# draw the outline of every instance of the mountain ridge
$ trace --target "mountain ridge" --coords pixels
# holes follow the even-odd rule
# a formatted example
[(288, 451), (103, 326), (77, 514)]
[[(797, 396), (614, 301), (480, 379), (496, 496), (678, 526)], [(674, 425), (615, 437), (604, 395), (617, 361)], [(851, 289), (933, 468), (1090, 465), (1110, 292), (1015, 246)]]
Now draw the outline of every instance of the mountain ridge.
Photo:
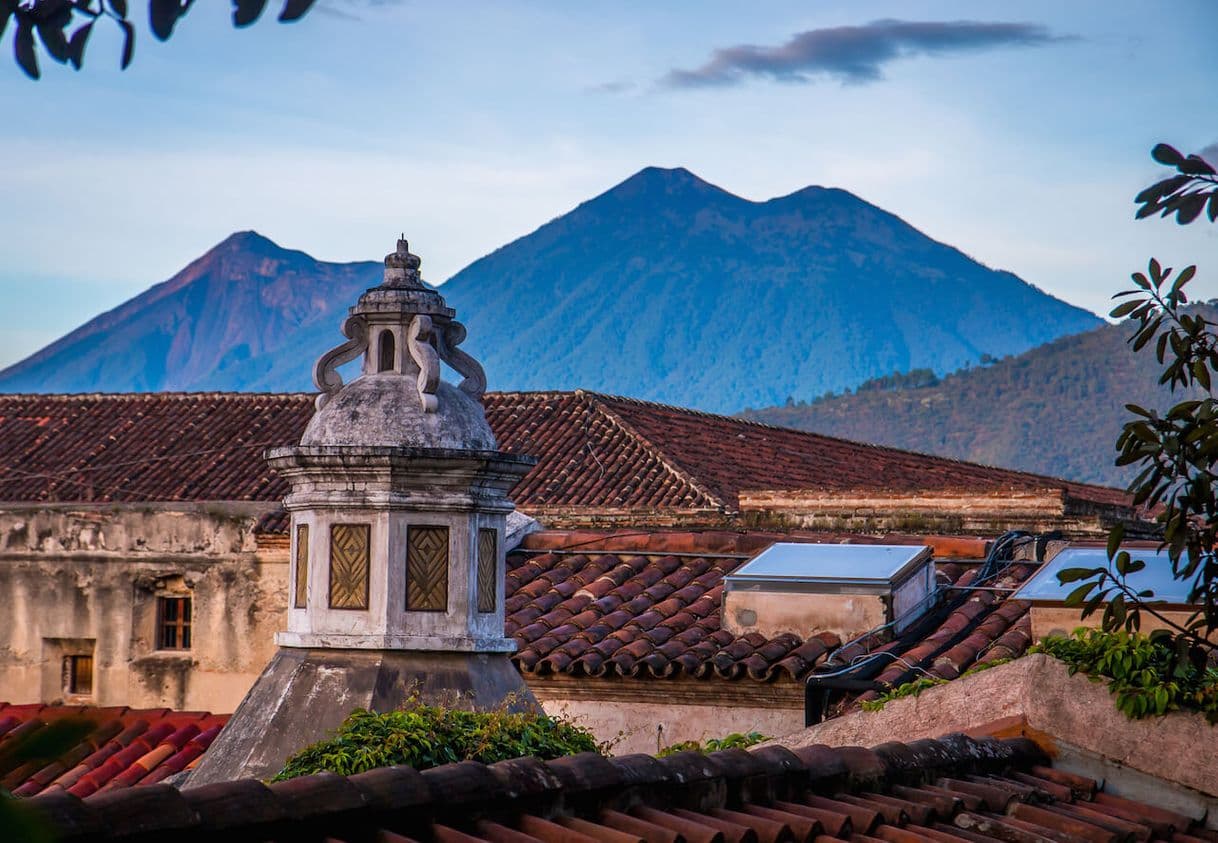
[[(470, 264), (441, 287), (470, 330), (464, 347), (484, 362), (493, 388), (509, 390), (586, 388), (719, 412), (776, 403), (789, 395), (809, 397), (892, 371), (927, 366), (944, 373), (987, 354), (1002, 356), (1100, 323), (1097, 317), (1034, 288), (1009, 272), (992, 270), (844, 189), (812, 185), (762, 202), (738, 197), (682, 168), (649, 167)], [(0, 391), (135, 391), (174, 389), (295, 391), (309, 388), (312, 360), (336, 342), (344, 308), (380, 279), (380, 262), (326, 263), (250, 231), (234, 233), (169, 279), (83, 325), (30, 357), (0, 372)]]
[[(1129, 403), (1162, 410), (1187, 397), (1158, 384), (1161, 366), (1150, 351), (1133, 352), (1127, 342), (1135, 327), (1128, 320), (1059, 339), (984, 366), (959, 371), (925, 386), (861, 389), (851, 394), (826, 396), (803, 405), (764, 408), (743, 413), (744, 418), (831, 435), (847, 435), (879, 444), (1090, 483), (1124, 487), (1138, 471), (1135, 467), (1117, 468), (1115, 444), (1124, 421), (1132, 417), (1124, 407)], [(1218, 308), (1213, 303), (1201, 305), (1208, 318), (1218, 318)]]

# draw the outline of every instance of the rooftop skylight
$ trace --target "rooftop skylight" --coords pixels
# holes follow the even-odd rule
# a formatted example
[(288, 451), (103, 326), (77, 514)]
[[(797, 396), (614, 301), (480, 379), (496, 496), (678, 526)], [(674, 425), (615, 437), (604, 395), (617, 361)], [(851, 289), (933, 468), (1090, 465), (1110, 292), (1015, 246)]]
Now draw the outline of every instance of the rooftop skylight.
[(931, 548), (927, 546), (887, 545), (787, 543), (774, 544), (730, 575), (729, 579), (738, 582), (809, 584), (833, 584), (892, 587), (930, 558)]
[[(1057, 576), (1060, 571), (1070, 568), (1090, 568), (1103, 567), (1114, 572), (1104, 548), (1065, 548), (1042, 567), (1014, 594), (1013, 598), (1042, 602), (1062, 602), (1070, 592), (1079, 586), (1081, 582), (1060, 583)], [(1170, 560), (1166, 553), (1147, 550), (1129, 550), (1132, 559), (1146, 562), (1146, 568), (1127, 576), (1125, 583), (1136, 592), (1148, 589), (1154, 592), (1153, 600), (1173, 604), (1186, 604), (1191, 582), (1174, 579)]]

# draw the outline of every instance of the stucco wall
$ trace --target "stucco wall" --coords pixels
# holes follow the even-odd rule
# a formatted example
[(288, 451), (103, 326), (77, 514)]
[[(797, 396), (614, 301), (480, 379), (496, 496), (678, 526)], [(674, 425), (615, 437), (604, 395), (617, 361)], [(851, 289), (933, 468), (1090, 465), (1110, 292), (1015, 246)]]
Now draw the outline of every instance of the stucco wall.
[(803, 686), (793, 682), (760, 683), (750, 679), (730, 680), (601, 678), (557, 676), (528, 676), (528, 686), (548, 714), (566, 717), (591, 730), (600, 741), (610, 743), (613, 754), (655, 753), (658, 749), (687, 740), (703, 741), (735, 733), (759, 732), (772, 737), (786, 735), (803, 728)]
[[(286, 594), (287, 551), (258, 551), (252, 530), (258, 512), (235, 507), (150, 508), (57, 507), (0, 511), (0, 699), (15, 703), (67, 701), (92, 704), (232, 711), (273, 653), (273, 633), (281, 628)], [(157, 596), (189, 596), (192, 600), (192, 645), (189, 651), (158, 651), (155, 627)], [(64, 693), (62, 667), (64, 655), (91, 655), (94, 660), (93, 693), (78, 698)]]
[(548, 714), (566, 718), (591, 730), (600, 741), (609, 743), (614, 754), (644, 753), (653, 754), (664, 747), (688, 740), (703, 741), (736, 733), (760, 732), (767, 736), (781, 736), (802, 728), (804, 720), (803, 710), (709, 705), (687, 705), (659, 703), (587, 700), (548, 699), (540, 701)]

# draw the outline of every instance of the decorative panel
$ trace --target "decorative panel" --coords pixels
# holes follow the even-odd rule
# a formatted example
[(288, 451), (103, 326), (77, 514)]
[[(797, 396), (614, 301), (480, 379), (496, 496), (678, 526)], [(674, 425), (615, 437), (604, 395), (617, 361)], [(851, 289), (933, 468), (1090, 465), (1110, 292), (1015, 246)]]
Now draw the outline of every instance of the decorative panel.
[(410, 611), (446, 611), (448, 598), (449, 530), (443, 526), (412, 526), (408, 527), (407, 546), (407, 572), (406, 609)]
[(477, 599), (477, 612), (486, 613), (494, 612), (496, 608), (497, 587), (497, 533), (495, 529), (481, 528), (478, 534)]
[(295, 571), (294, 592), (294, 608), (305, 608), (307, 601), (307, 586), (309, 551), (309, 528), (307, 524), (298, 524), (296, 531)]
[(330, 547), (329, 606), (333, 609), (367, 609), (369, 600), (370, 524), (335, 524), (331, 526)]

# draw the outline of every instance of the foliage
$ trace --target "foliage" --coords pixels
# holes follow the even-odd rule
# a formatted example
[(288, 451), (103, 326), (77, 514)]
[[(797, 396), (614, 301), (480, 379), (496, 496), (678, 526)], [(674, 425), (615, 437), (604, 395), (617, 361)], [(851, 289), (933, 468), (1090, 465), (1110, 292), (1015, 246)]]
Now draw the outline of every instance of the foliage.
[(756, 731), (746, 733), (732, 733), (720, 738), (709, 739), (703, 743), (696, 741), (686, 741), (673, 744), (662, 749), (657, 753), (658, 757), (665, 757), (679, 752), (692, 751), (703, 753), (708, 753), (731, 749), (741, 749), (756, 745), (769, 739), (766, 735)]
[(423, 769), (469, 759), (486, 763), (526, 756), (548, 759), (584, 752), (600, 751), (593, 735), (581, 727), (544, 714), (514, 713), (504, 709), (488, 712), (472, 712), (412, 701), (400, 710), (379, 714), (360, 709), (353, 711), (331, 738), (308, 746), (289, 758), (283, 770), (275, 777), (277, 781), (328, 770), (345, 776), (384, 766), (405, 765)]
[(941, 381), (932, 369), (926, 368), (917, 368), (904, 373), (898, 372), (864, 381), (856, 389), (857, 393), (876, 390), (887, 391), (906, 388), (914, 389), (937, 385)]
[[(917, 697), (925, 690), (948, 683), (950, 680), (933, 676), (924, 676), (894, 687), (879, 695), (874, 700), (866, 700), (860, 703), (860, 707), (865, 711), (878, 711), (883, 709), (887, 703), (893, 700), (908, 697)], [(963, 673), (960, 678), (971, 676), (997, 666), (1011, 662), (1010, 658), (1001, 658), (977, 664)]]
[(1200, 156), (1193, 154), (1186, 156), (1167, 144), (1157, 144), (1152, 151), (1152, 157), (1161, 164), (1175, 168), (1177, 173), (1143, 190), (1134, 200), (1142, 205), (1135, 217), (1141, 219), (1158, 212), (1163, 218), (1175, 213), (1177, 222), (1181, 225), (1191, 223), (1205, 210), (1211, 223), (1218, 218), (1218, 178), (1212, 165)]
[(1118, 709), (1134, 720), (1179, 710), (1203, 712), (1211, 723), (1218, 723), (1218, 669), (1179, 659), (1167, 636), (1123, 631), (1110, 632), (1079, 628), (1069, 637), (1048, 637), (1032, 649), (1051, 655), (1067, 664), (1071, 674), (1082, 672), (1094, 681), (1109, 680), (1109, 689), (1115, 697)]
[[(15, 25), (14, 50), (16, 63), (32, 80), (40, 77), (35, 38), (36, 33), (44, 51), (53, 60), (79, 70), (83, 64), (84, 52), (93, 27), (99, 20), (107, 19), (120, 29), (123, 35), (121, 66), (125, 70), (133, 58), (136, 28), (128, 17), (129, 0), (0, 0), (0, 37), (10, 21)], [(194, 0), (148, 0), (149, 29), (161, 42), (168, 39), (177, 23), (192, 7)], [(243, 27), (255, 22), (267, 6), (268, 0), (232, 0), (234, 26)], [(316, 0), (285, 0), (277, 20), (281, 22), (294, 22), (306, 14)]]
[[(1147, 273), (1133, 273), (1135, 288), (1115, 295), (1120, 302), (1111, 312), (1113, 318), (1130, 318), (1137, 328), (1128, 341), (1136, 353), (1152, 347), (1155, 360), (1162, 368), (1159, 384), (1189, 394), (1162, 413), (1132, 403), (1126, 407), (1133, 417), (1125, 423), (1116, 444), (1118, 466), (1135, 466), (1139, 471), (1127, 487), (1135, 503), (1154, 511), (1163, 529), (1163, 545), (1170, 559), (1173, 577), (1190, 585), (1188, 602), (1196, 607), (1183, 623), (1166, 616), (1153, 602), (1153, 590), (1134, 590), (1126, 578), (1146, 566), (1120, 547), (1125, 535), (1122, 525), (1115, 526), (1108, 537), (1108, 567), (1063, 569), (1058, 575), (1062, 583), (1081, 582), (1067, 597), (1066, 605), (1081, 607), (1084, 619), (1103, 607), (1102, 624), (1104, 630), (1140, 630), (1142, 611), (1154, 616), (1171, 631), (1161, 634), (1174, 640), (1168, 650), (1183, 662), (1202, 663), (1217, 647), (1209, 638), (1218, 628), (1218, 562), (1214, 550), (1218, 535), (1218, 471), (1218, 402), (1212, 389), (1218, 368), (1218, 323), (1205, 313), (1188, 309), (1186, 287), (1196, 274), (1195, 265), (1176, 273), (1151, 258)], [(1168, 145), (1159, 143), (1152, 152), (1154, 159), (1177, 170), (1177, 174), (1142, 191), (1137, 198), (1139, 219), (1157, 211), (1164, 216), (1174, 213), (1179, 224), (1193, 222), (1207, 204), (1209, 220), (1218, 219), (1218, 171), (1197, 155), (1184, 156)]]
[[(836, 436), (1085, 482), (1124, 487), (1137, 471), (1114, 465), (1113, 447), (1127, 413), (1126, 403), (1150, 406), (1171, 399), (1169, 388), (1157, 384), (1160, 372), (1152, 355), (1130, 353), (1126, 341), (1132, 329), (1129, 323), (1109, 325), (1050, 342), (1022, 354), (944, 376), (937, 385), (857, 392), (852, 395), (824, 396), (803, 406), (766, 408), (744, 414), (756, 420)], [(1213, 314), (1213, 308), (1194, 304), (1192, 311)]]

